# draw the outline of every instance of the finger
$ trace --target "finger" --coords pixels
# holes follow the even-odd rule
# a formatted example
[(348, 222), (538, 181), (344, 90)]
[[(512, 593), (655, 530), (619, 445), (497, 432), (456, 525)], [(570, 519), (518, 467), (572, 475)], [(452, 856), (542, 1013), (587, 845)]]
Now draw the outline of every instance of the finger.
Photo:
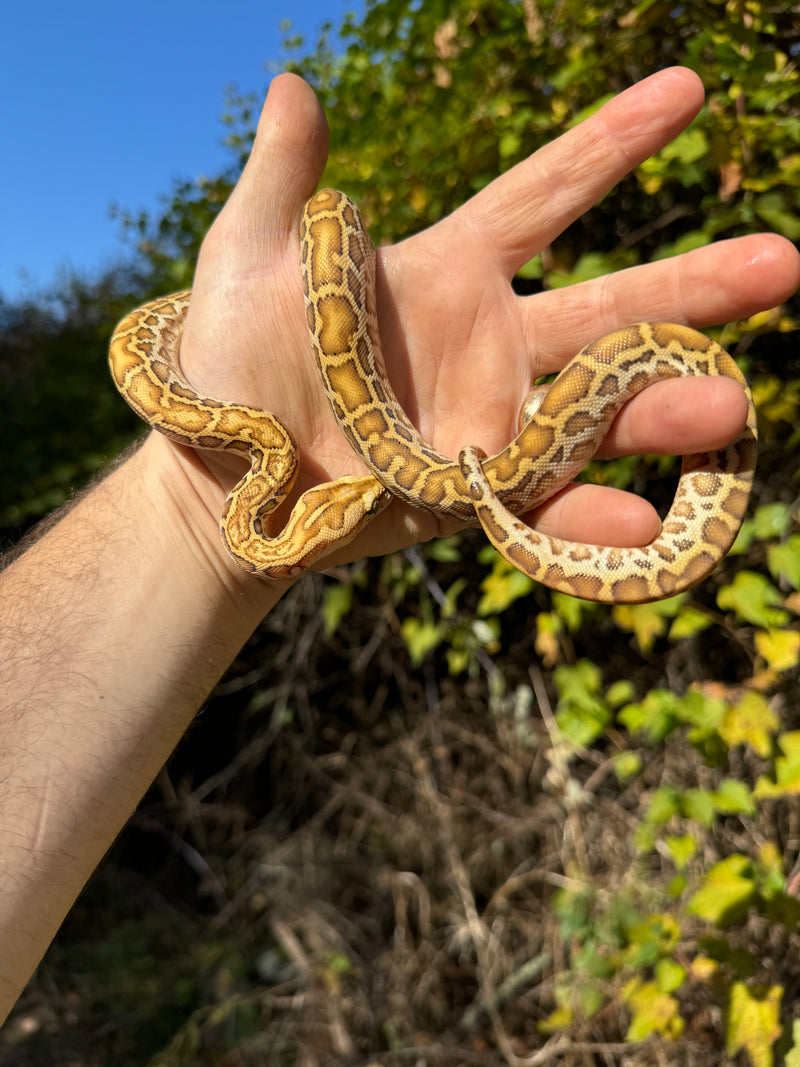
[(653, 541), (661, 529), (661, 521), (656, 511), (646, 500), (620, 490), (589, 484), (572, 484), (553, 497), (531, 514), (524, 517), (524, 521), (535, 527), (537, 532), (565, 540), (589, 544), (623, 547), (645, 545)]
[(315, 396), (303, 407), (304, 362), (294, 375), (285, 374), (286, 361), (308, 351), (307, 327), (303, 311), (298, 226), (301, 207), (316, 187), (327, 153), (327, 125), (314, 92), (300, 78), (287, 74), (273, 79), (263, 108), (251, 154), (235, 188), (203, 242), (192, 289), (193, 294), (181, 344), (181, 363), (196, 389), (203, 395), (232, 399), (274, 412), (278, 419), (292, 419), (293, 432), (303, 433), (300, 413), (317, 412)]
[(260, 118), (250, 156), (235, 188), (209, 236), (212, 249), (217, 241), (234, 244), (240, 259), (249, 255), (253, 263), (240, 262), (239, 269), (263, 269), (265, 258), (264, 241), (283, 242), (287, 233), (295, 231), (301, 209), (316, 187), (327, 159), (328, 131), (323, 111), (312, 89), (300, 78), (292, 74), (283, 74), (272, 80)]
[(615, 97), (590, 117), (495, 180), (452, 216), (452, 222), (475, 232), (481, 245), (509, 277), (598, 200), (628, 172), (671, 140), (691, 121), (703, 103), (703, 89), (699, 78), (686, 68), (672, 68), (652, 75)]
[(738, 383), (726, 377), (689, 377), (658, 382), (646, 388), (624, 407), (614, 421), (597, 455), (599, 459), (646, 453), (681, 455), (714, 450), (726, 446), (742, 432), (747, 421), (748, 405), (744, 391)]
[(286, 219), (293, 226), (302, 206), (315, 190), (327, 158), (328, 144), (328, 128), (324, 113), (314, 92), (302, 79), (292, 74), (284, 74), (272, 79), (257, 129), (252, 151), (237, 187), (237, 192), (250, 200), (250, 209), (262, 205)]
[(531, 349), (535, 362), (534, 374), (550, 373), (561, 368), (584, 344), (625, 324), (643, 320), (685, 323), (697, 328), (741, 318), (778, 304), (794, 293), (800, 284), (800, 254), (790, 242), (775, 234), (758, 234), (715, 243), (669, 259), (634, 267), (572, 286), (520, 298), (526, 332), (536, 340)]

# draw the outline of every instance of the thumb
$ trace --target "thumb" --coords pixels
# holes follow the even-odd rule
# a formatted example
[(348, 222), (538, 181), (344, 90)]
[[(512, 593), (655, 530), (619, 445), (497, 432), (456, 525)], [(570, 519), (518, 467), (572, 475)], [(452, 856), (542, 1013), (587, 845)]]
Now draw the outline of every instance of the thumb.
[(326, 162), (328, 149), (328, 130), (325, 116), (314, 92), (304, 81), (295, 75), (287, 73), (276, 77), (271, 83), (258, 126), (252, 151), (233, 198), (248, 196), (251, 211), (265, 215), (273, 214), (285, 224), (295, 226), (301, 207), (314, 192)]
[(199, 267), (205, 257), (218, 265), (227, 261), (230, 272), (239, 275), (261, 270), (271, 257), (278, 257), (296, 231), (302, 207), (315, 190), (327, 159), (328, 129), (323, 111), (312, 89), (299, 77), (286, 73), (273, 78), (259, 121), (251, 154), (236, 186), (204, 241)]

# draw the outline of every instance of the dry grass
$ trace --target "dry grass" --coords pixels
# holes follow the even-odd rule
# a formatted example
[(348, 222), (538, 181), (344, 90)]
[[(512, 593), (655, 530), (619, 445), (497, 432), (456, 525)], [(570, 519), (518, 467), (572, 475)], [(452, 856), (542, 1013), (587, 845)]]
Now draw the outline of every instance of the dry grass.
[[(298, 584), (243, 652), (87, 892), (9, 1024), (2, 1067), (175, 1064), (422, 1067), (533, 1067), (537, 1064), (708, 1067), (719, 1064), (725, 1029), (718, 1002), (701, 984), (684, 993), (691, 1021), (679, 1042), (624, 1043), (628, 1018), (613, 987), (604, 1009), (549, 1036), (540, 1026), (556, 1006), (555, 983), (569, 969), (573, 950), (553, 902), (558, 890), (593, 885), (600, 907), (621, 897), (661, 903), (674, 869), (658, 854), (637, 858), (632, 837), (650, 793), (663, 781), (696, 785), (712, 773), (678, 736), (663, 747), (642, 751), (644, 768), (627, 786), (616, 781), (613, 757), (628, 741), (612, 731), (594, 748), (569, 760), (554, 723), (549, 680), (534, 667), (524, 604), (505, 621), (521, 635), (505, 666), (505, 696), (496, 677), (452, 680), (436, 657), (417, 671), (409, 666), (389, 599), (367, 594), (331, 640), (323, 636), (320, 612), (321, 578)], [(611, 647), (602, 621), (585, 642), (614, 650), (605, 669), (650, 685), (667, 673), (684, 684), (703, 666), (696, 647), (645, 659), (618, 642)], [(741, 931), (741, 942), (779, 972), (788, 997), (800, 996), (798, 938), (755, 925)], [(731, 818), (723, 839), (707, 837), (703, 849), (735, 852), (751, 834), (799, 842), (798, 815), (775, 808), (783, 824), (747, 826)], [(146, 917), (153, 936), (131, 944), (122, 935)]]

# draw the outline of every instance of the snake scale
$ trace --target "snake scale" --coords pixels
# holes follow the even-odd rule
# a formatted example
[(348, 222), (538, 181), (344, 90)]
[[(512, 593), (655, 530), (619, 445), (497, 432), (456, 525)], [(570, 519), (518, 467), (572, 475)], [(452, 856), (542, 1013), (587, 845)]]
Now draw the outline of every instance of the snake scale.
[[(488, 458), (477, 448), (465, 447), (455, 461), (434, 450), (412, 425), (392, 391), (381, 354), (375, 295), (375, 251), (355, 203), (340, 192), (324, 188), (306, 203), (300, 226), (301, 267), (311, 345), (334, 416), (351, 445), (372, 473), (328, 482), (302, 494), (280, 533), (267, 537), (266, 520), (287, 497), (297, 473), (298, 453), (288, 430), (269, 412), (198, 395), (182, 373), (179, 358), (180, 339), (190, 296), (188, 291), (153, 301), (125, 317), (116, 328), (110, 346), (111, 375), (124, 398), (145, 421), (175, 441), (196, 448), (238, 452), (250, 458), (250, 470), (230, 492), (221, 524), (224, 541), (233, 558), (245, 569), (270, 579), (294, 576), (355, 537), (396, 495), (417, 508), (483, 528), (492, 543), (515, 567), (553, 589), (586, 599), (614, 603), (640, 603), (673, 595), (700, 582), (729, 550), (744, 517), (754, 474), (757, 448), (755, 413), (747, 384), (733, 359), (712, 340), (685, 326), (641, 323), (615, 331), (582, 348), (545, 391), (536, 390), (522, 407), (519, 433), (502, 451)], [(560, 541), (532, 530), (515, 517), (543, 503), (570, 482), (592, 457), (622, 405), (654, 381), (689, 375), (724, 375), (742, 384), (748, 399), (747, 427), (726, 448), (684, 457), (677, 494), (655, 542), (641, 548), (613, 548)]]

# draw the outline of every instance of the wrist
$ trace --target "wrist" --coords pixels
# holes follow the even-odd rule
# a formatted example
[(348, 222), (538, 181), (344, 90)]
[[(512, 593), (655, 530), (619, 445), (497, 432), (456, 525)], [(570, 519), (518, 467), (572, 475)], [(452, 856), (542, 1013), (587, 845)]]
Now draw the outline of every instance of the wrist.
[(247, 612), (253, 612), (256, 624), (297, 579), (270, 581), (248, 572), (238, 565), (226, 549), (220, 530), (220, 521), (227, 499), (227, 491), (209, 468), (198, 451), (175, 444), (154, 430), (148, 437), (137, 455), (140, 459), (147, 506), (152, 507), (158, 535), (167, 541), (165, 548), (173, 560), (196, 579), (203, 574), (212, 579)]

